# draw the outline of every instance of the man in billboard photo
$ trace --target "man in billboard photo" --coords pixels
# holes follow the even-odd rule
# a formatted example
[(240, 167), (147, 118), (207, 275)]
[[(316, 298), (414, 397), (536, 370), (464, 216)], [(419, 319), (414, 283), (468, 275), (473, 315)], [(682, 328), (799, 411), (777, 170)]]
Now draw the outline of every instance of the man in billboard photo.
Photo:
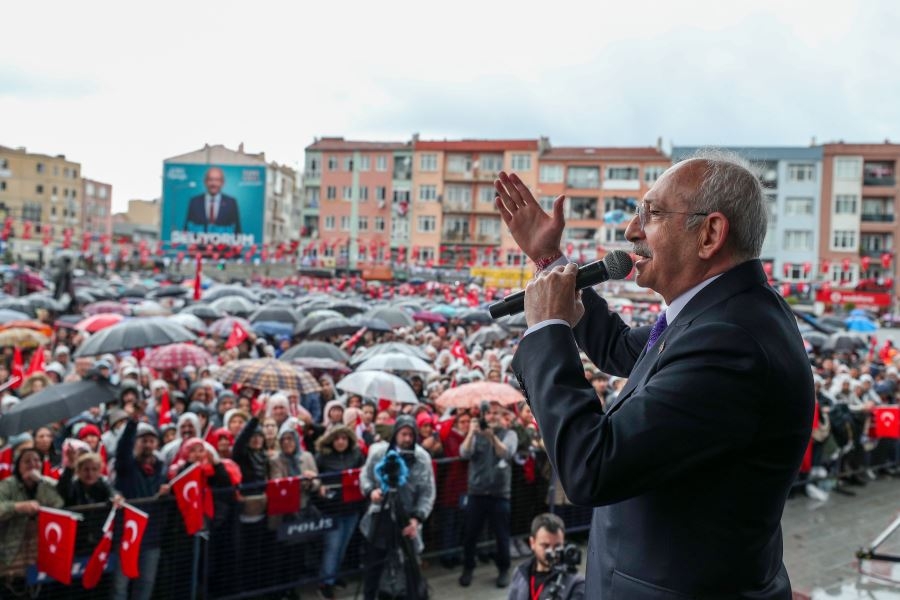
[(211, 167), (205, 172), (204, 181), (206, 192), (190, 199), (186, 220), (183, 230), (188, 231), (197, 231), (241, 234), (240, 215), (236, 199), (223, 193), (222, 189), (225, 182), (224, 171), (218, 167)]

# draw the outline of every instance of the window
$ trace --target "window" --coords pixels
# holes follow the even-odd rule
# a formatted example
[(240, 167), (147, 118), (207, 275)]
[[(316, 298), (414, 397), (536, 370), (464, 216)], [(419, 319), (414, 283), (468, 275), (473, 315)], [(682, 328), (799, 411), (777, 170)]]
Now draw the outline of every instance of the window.
[(4, 169), (2, 170), (8, 169), (9, 164), (8, 159), (2, 158), (0, 158), (0, 169)]
[(467, 209), (471, 209), (471, 187), (466, 185), (448, 185), (445, 189), (445, 199), (449, 202), (457, 204), (461, 207)]
[(51, 218), (55, 218), (57, 214), (57, 208), (54, 204), (52, 207), (51, 205)]
[(552, 165), (541, 165), (539, 171), (539, 181), (543, 183), (559, 183), (563, 182), (564, 176), (564, 169), (563, 165), (550, 164)]
[(606, 180), (639, 180), (639, 170), (637, 167), (629, 166), (627, 167), (608, 167), (606, 171)]
[(478, 186), (478, 202), (486, 204), (492, 204), (496, 196), (494, 188), (490, 186)]
[(310, 157), (307, 161), (307, 165), (306, 170), (310, 176), (318, 176), (321, 169), (320, 159), (317, 157)]
[(479, 156), (479, 168), (482, 172), (493, 173), (497, 173), (503, 169), (503, 154), (483, 154)]
[(419, 260), (428, 262), (426, 261), (434, 260), (435, 256), (435, 252), (434, 248), (430, 247), (420, 247)]
[(98, 190), (98, 197), (101, 199), (106, 199), (108, 196), (108, 188), (104, 186), (100, 186)]
[(360, 158), (359, 167), (359, 171), (370, 171), (370, 157), (367, 155), (362, 155)]
[(815, 166), (812, 164), (796, 164), (788, 163), (788, 180), (792, 182), (811, 182), (815, 180)]
[(436, 200), (437, 196), (437, 185), (419, 185), (419, 201), (432, 201)]
[(42, 205), (40, 203), (30, 202), (25, 202), (22, 211), (22, 219), (34, 222), (41, 222)]
[(427, 233), (436, 231), (436, 218), (433, 216), (419, 216), (417, 220), (417, 228), (418, 232), (423, 233)]
[(835, 158), (835, 174), (837, 178), (844, 179), (860, 179), (861, 167), (861, 162), (859, 159), (849, 158)]
[(813, 198), (806, 198), (788, 197), (785, 201), (785, 215), (804, 216), (811, 216), (813, 213)]
[(464, 173), (470, 171), (472, 168), (472, 161), (470, 155), (458, 154), (452, 154), (447, 157), (446, 170), (453, 173)]
[(500, 220), (495, 218), (479, 218), (477, 222), (477, 234), (480, 236), (490, 236), (495, 238), (499, 238), (500, 232)]
[[(43, 163), (38, 162), (36, 165), (36, 172), (39, 173), (43, 173), (45, 169)], [(66, 175), (68, 171), (68, 169), (67, 168), (66, 171)]]
[(429, 153), (425, 154), (420, 154), (420, 170), (430, 172), (437, 171), (437, 154)]
[(342, 231), (349, 231), (350, 227), (350, 216), (346, 215), (342, 216), (341, 217), (340, 227)]
[(375, 231), (381, 232), (385, 231), (385, 219), (377, 215), (374, 219), (374, 227)]
[(569, 167), (567, 173), (567, 187), (580, 189), (591, 188), (595, 189), (600, 187), (599, 167)]
[(834, 214), (838, 215), (843, 214), (848, 214), (853, 215), (857, 213), (857, 195), (835, 195)]
[(0, 181), (0, 191), (5, 191), (6, 189), (6, 182), (4, 181)]
[(382, 201), (386, 200), (386, 186), (376, 186), (375, 191), (376, 189), (376, 201)]
[(667, 167), (661, 166), (648, 166), (644, 168), (644, 182), (649, 185), (653, 184), (665, 171)]
[(328, 169), (329, 171), (333, 171), (337, 170), (338, 166), (338, 162), (337, 157), (331, 155), (328, 159)]
[(342, 198), (345, 200), (352, 200), (352, 186), (343, 186), (342, 189)]
[(320, 189), (316, 187), (307, 188), (307, 205), (311, 208), (316, 208), (319, 206), (320, 196)]
[(857, 234), (855, 230), (836, 230), (833, 232), (832, 243), (832, 250), (855, 250), (857, 245), (856, 240), (856, 236)]
[(511, 159), (511, 170), (516, 171), (526, 171), (531, 170), (531, 154), (512, 154)]
[(539, 203), (541, 207), (545, 212), (552, 213), (554, 203), (556, 196), (541, 196), (539, 199)]
[(93, 183), (86, 183), (85, 187), (86, 195), (90, 196), (94, 196), (96, 192), (95, 187)]
[(37, 185), (36, 186), (36, 191), (35, 189), (36, 194), (43, 194), (44, 190), (44, 189), (43, 185), (39, 184)]
[(349, 156), (344, 158), (343, 165), (343, 170), (352, 172), (353, 170), (353, 160), (352, 156)]
[(368, 217), (362, 216), (358, 218), (358, 230), (361, 231), (368, 231)]
[(335, 226), (335, 216), (329, 215), (324, 218), (324, 230), (334, 230)]
[(368, 188), (367, 186), (363, 186), (359, 188), (359, 199), (362, 201), (367, 201), (368, 199)]
[(813, 246), (813, 235), (812, 231), (804, 230), (785, 230), (784, 247), (785, 250), (796, 251), (811, 251)]
[(411, 191), (408, 189), (395, 188), (393, 191), (392, 203), (409, 203)]
[(336, 199), (337, 195), (336, 194), (336, 186), (327, 186), (326, 191), (326, 198), (330, 200)]

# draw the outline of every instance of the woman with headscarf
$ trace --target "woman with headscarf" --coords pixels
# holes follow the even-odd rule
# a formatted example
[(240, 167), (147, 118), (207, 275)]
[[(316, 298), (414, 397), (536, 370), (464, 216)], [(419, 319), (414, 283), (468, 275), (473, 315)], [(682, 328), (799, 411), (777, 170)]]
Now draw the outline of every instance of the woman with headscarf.
[(176, 438), (164, 446), (162, 450), (163, 457), (167, 465), (171, 465), (175, 461), (184, 442), (189, 439), (201, 437), (201, 426), (197, 414), (186, 412), (179, 416), (177, 424), (177, 433)]
[(18, 452), (15, 458), (13, 476), (0, 481), (0, 574), (5, 580), (5, 585), (13, 591), (24, 590), (24, 581), (26, 565), (36, 562), (37, 542), (37, 523), (36, 516), (41, 506), (61, 508), (64, 504), (51, 480), (41, 476), (43, 458), (40, 452), (31, 446)]
[(322, 424), (326, 431), (331, 428), (336, 426), (343, 425), (343, 416), (345, 408), (343, 404), (340, 400), (335, 399), (328, 402), (325, 406), (323, 413), (323, 419)]
[(55, 437), (53, 431), (48, 426), (43, 426), (36, 429), (34, 433), (34, 447), (43, 455), (43, 461), (42, 474), (58, 480), (61, 471), (62, 455), (55, 445)]
[(342, 473), (349, 469), (361, 468), (365, 460), (358, 446), (356, 435), (352, 429), (346, 426), (335, 426), (316, 441), (316, 462), (322, 485), (320, 492), (321, 499), (319, 505), (326, 514), (333, 515), (335, 527), (325, 533), (323, 541), (323, 553), (319, 576), (321, 593), (326, 599), (334, 597), (333, 587), (336, 581), (336, 577), (359, 519), (364, 503), (343, 503), (342, 498)]

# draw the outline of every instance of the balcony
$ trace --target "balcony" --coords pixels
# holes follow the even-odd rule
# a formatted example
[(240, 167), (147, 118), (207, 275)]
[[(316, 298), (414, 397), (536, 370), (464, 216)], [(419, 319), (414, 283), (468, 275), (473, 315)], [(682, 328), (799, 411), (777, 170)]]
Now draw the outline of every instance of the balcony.
[(321, 178), (321, 171), (312, 171), (308, 172), (303, 172), (303, 180), (306, 181), (313, 180), (317, 180)]
[(442, 203), (443, 213), (467, 213), (472, 212), (472, 201), (452, 201), (446, 200)]
[(893, 214), (867, 213), (861, 213), (861, 222), (880, 223), (893, 223), (895, 219)]
[(863, 166), (863, 184), (867, 186), (892, 186), (896, 185), (895, 174), (895, 166), (893, 161), (866, 161)]
[(395, 170), (393, 173), (393, 180), (412, 180), (412, 173), (411, 169), (409, 170)]
[(896, 180), (893, 175), (887, 176), (881, 176), (869, 175), (868, 173), (864, 176), (863, 185), (870, 186), (891, 187), (896, 185)]
[(471, 234), (469, 232), (451, 231), (443, 231), (441, 234), (441, 242), (465, 242), (469, 243), (473, 241)]

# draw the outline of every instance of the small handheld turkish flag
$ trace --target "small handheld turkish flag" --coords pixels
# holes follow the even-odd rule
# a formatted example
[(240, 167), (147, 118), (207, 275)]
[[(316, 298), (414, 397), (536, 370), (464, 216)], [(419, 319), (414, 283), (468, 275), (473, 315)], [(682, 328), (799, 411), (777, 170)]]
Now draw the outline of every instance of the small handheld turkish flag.
[(71, 584), (72, 566), (78, 523), (83, 517), (79, 514), (45, 507), (41, 507), (38, 517), (38, 549), (37, 568), (59, 582), (67, 585)]
[(229, 349), (239, 346), (244, 341), (248, 339), (249, 335), (245, 329), (236, 321), (233, 324), (232, 331), (226, 342), (225, 347)]
[(142, 540), (148, 521), (148, 514), (128, 504), (123, 504), (123, 525), (122, 538), (119, 549), (119, 558), (123, 574), (129, 578), (134, 579), (139, 576), (139, 560)]
[(365, 499), (361, 491), (359, 478), (361, 469), (349, 469), (342, 472), (342, 500), (347, 503), (361, 501)]
[(874, 435), (871, 437), (895, 439), (900, 439), (900, 406), (879, 406), (872, 409), (872, 425)]
[(300, 477), (289, 477), (269, 480), (266, 487), (267, 507), (267, 515), (273, 515), (291, 514), (298, 512), (301, 507), (301, 482)]
[(12, 475), (13, 465), (13, 451), (12, 446), (8, 446), (0, 451), (0, 481)]
[(102, 529), (103, 534), (101, 539), (95, 548), (90, 558), (85, 567), (82, 579), (82, 584), (85, 589), (89, 590), (94, 588), (100, 580), (108, 562), (112, 543), (112, 525), (113, 525), (117, 508), (113, 507), (109, 514), (105, 523)]
[(203, 487), (202, 470), (199, 465), (194, 464), (171, 481), (172, 490), (183, 518), (188, 535), (193, 535), (203, 529), (204, 523), (204, 515), (202, 499)]

